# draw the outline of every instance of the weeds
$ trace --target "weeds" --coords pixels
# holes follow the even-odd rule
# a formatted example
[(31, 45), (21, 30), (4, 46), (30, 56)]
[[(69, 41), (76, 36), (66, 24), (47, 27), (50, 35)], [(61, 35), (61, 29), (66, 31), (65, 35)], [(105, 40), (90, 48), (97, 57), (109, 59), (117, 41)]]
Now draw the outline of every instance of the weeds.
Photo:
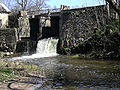
[(39, 71), (40, 71), (40, 70), (39, 66), (35, 65), (30, 65), (27, 63), (20, 62), (18, 61), (13, 61), (15, 62), (11, 61), (6, 61), (0, 60), (0, 82), (7, 81), (5, 80), (10, 80), (17, 77), (26, 77), (24, 76), (28, 75), (29, 72), (36, 71), (36, 72)]

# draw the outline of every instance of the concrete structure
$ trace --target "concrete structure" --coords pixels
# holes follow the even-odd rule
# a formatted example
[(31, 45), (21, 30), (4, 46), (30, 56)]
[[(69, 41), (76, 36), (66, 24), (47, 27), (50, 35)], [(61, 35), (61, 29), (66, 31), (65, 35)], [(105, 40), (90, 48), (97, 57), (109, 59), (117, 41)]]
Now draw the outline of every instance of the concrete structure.
[(0, 28), (5, 28), (8, 24), (8, 16), (11, 11), (0, 1)]
[(0, 53), (1, 51), (6, 52), (14, 52), (16, 49), (17, 35), (17, 33), (15, 29), (0, 29)]
[(60, 44), (61, 44), (60, 46), (64, 48), (71, 48), (76, 46), (81, 42), (82, 42), (87, 39), (91, 36), (93, 35), (95, 29), (98, 30), (99, 30), (105, 26), (108, 20), (107, 11), (106, 6), (102, 5), (103, 6), (89, 7), (81, 8), (77, 9), (65, 10), (61, 12), (60, 17), (61, 18), (60, 23), (61, 23), (59, 35), (60, 35), (59, 40), (60, 38)]
[[(107, 19), (110, 19), (108, 13), (108, 12), (112, 12), (111, 15), (112, 16), (114, 16), (110, 18), (114, 18), (115, 17), (114, 12), (110, 11), (108, 11), (106, 5), (96, 6), (91, 7), (87, 7), (75, 9), (70, 9), (70, 7), (68, 6), (61, 5), (61, 8), (59, 12), (49, 12), (53, 10), (48, 10), (48, 12), (44, 13), (36, 12), (41, 14), (37, 15), (39, 14), (30, 15), (22, 14), (22, 15), (19, 19), (20, 27), (22, 28), (21, 33), (23, 33), (21, 37), (29, 37), (35, 40), (38, 40), (44, 38), (51, 37), (55, 37), (57, 36), (61, 39), (59, 40), (64, 40), (68, 38), (69, 40), (68, 36), (73, 33), (77, 33), (74, 35), (76, 35), (73, 41), (77, 41), (77, 43), (81, 42), (83, 40), (87, 39), (87, 37), (91, 36), (95, 28), (99, 29), (107, 23), (108, 23), (109, 20)], [(81, 40), (78, 40), (77, 39), (76, 37), (77, 37), (80, 39), (81, 37)], [(30, 26), (30, 31), (29, 29)], [(42, 12), (44, 12), (43, 10)], [(71, 37), (73, 37), (72, 35)], [(24, 34), (26, 35), (23, 35)], [(87, 35), (84, 35), (85, 34)]]
[[(102, 5), (98, 6), (88, 7), (73, 9), (69, 9), (69, 7), (63, 6), (60, 7), (63, 9), (59, 9), (62, 11), (56, 12), (50, 12), (50, 10), (47, 11), (49, 12), (43, 13), (38, 14), (39, 12), (37, 14), (33, 15), (34, 14), (26, 16), (26, 14), (22, 14), (21, 20), (18, 21), (21, 23), (22, 28), (20, 33), (26, 34), (27, 35), (23, 35), (19, 38), (27, 39), (25, 38), (29, 39), (28, 38), (32, 40), (37, 41), (44, 38), (54, 37), (58, 37), (59, 39), (58, 48), (58, 52), (63, 54), (63, 49), (67, 49), (66, 50), (70, 48), (74, 48), (75, 46), (79, 45), (79, 43), (83, 42), (93, 35), (96, 31), (97, 32), (106, 26), (106, 24), (110, 21), (115, 19), (115, 14), (113, 10), (111, 9), (113, 11), (108, 11), (106, 5)], [(110, 13), (110, 17), (109, 18), (108, 12)], [(26, 22), (28, 22), (31, 24), (26, 24)], [(29, 29), (26, 29), (30, 27), (30, 31)], [(22, 19), (26, 19), (27, 20), (22, 20)], [(29, 35), (31, 36), (26, 36)]]
[(25, 38), (26, 37), (30, 37), (30, 27), (29, 18), (27, 17), (19, 17), (18, 22), (19, 26), (18, 31), (19, 36), (18, 39)]

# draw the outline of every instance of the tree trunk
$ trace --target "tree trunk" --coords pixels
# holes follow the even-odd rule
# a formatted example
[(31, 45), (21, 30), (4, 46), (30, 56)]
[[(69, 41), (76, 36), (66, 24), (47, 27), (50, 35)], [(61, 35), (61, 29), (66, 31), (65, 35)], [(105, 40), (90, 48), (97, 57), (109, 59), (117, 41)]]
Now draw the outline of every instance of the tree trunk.
[(118, 14), (120, 17), (120, 0), (117, 1), (117, 5), (116, 2), (113, 0), (106, 0), (110, 5)]
[[(117, 18), (119, 21), (119, 26), (120, 24), (120, 0), (116, 0), (116, 2), (113, 0), (106, 0), (106, 2), (108, 2), (111, 7), (116, 11), (118, 17)], [(119, 30), (120, 32), (120, 27)]]

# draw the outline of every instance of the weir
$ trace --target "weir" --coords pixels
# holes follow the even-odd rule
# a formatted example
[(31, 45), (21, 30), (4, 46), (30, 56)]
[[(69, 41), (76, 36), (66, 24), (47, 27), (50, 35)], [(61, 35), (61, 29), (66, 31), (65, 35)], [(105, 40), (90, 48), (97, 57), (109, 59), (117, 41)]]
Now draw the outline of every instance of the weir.
[(58, 54), (56, 52), (56, 48), (58, 40), (59, 39), (49, 38), (47, 39), (39, 40), (37, 45), (36, 54)]
[(14, 58), (13, 57), (14, 60), (21, 59), (25, 59), (34, 58), (32, 59), (37, 58), (51, 57), (58, 55), (57, 52), (57, 47), (58, 39), (52, 38), (46, 38), (48, 39), (43, 39), (38, 41), (36, 51), (36, 53), (29, 56), (25, 56)]
[[(97, 32), (97, 30), (101, 30), (103, 26), (107, 25), (111, 19), (115, 17), (113, 16), (109, 21), (107, 14), (106, 14), (107, 12), (106, 5), (102, 5), (98, 6), (88, 7), (72, 9), (63, 10), (65, 9), (60, 9), (60, 12), (50, 12), (49, 9), (47, 13), (33, 14), (28, 14), (29, 17), (26, 17), (22, 16), (19, 18), (24, 18), (23, 20), (21, 19), (20, 23), (21, 25), (19, 26), (22, 26), (23, 30), (20, 30), (22, 35), (18, 35), (23, 38), (21, 38), (22, 41), (24, 36), (24, 40), (27, 37), (31, 40), (38, 42), (40, 40), (46, 38), (54, 37), (58, 37), (59, 38), (59, 42), (58, 46), (57, 51), (59, 54), (64, 54), (79, 53), (75, 51), (77, 50), (70, 50), (74, 47), (79, 46), (80, 43), (83, 42), (88, 39), (92, 36), (94, 35), (92, 34)], [(27, 24), (27, 26), (23, 26), (28, 20), (30, 24)], [(29, 27), (29, 33), (26, 28), (26, 27)], [(16, 50), (21, 50), (21, 48), (20, 48)], [(65, 48), (69, 48), (69, 52), (68, 49), (65, 49)], [(21, 22), (25, 21), (23, 22), (25, 23), (21, 23)], [(30, 37), (27, 36), (30, 35)], [(112, 11), (111, 14), (112, 16)], [(23, 46), (25, 46), (24, 44)]]

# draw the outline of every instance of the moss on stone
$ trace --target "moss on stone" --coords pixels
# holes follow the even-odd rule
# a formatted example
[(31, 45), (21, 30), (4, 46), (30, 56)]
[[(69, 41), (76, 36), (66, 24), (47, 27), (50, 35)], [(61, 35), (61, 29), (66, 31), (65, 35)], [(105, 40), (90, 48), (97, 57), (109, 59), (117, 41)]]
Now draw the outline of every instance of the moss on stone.
[(71, 57), (73, 58), (78, 58), (79, 56), (79, 54), (76, 54)]

